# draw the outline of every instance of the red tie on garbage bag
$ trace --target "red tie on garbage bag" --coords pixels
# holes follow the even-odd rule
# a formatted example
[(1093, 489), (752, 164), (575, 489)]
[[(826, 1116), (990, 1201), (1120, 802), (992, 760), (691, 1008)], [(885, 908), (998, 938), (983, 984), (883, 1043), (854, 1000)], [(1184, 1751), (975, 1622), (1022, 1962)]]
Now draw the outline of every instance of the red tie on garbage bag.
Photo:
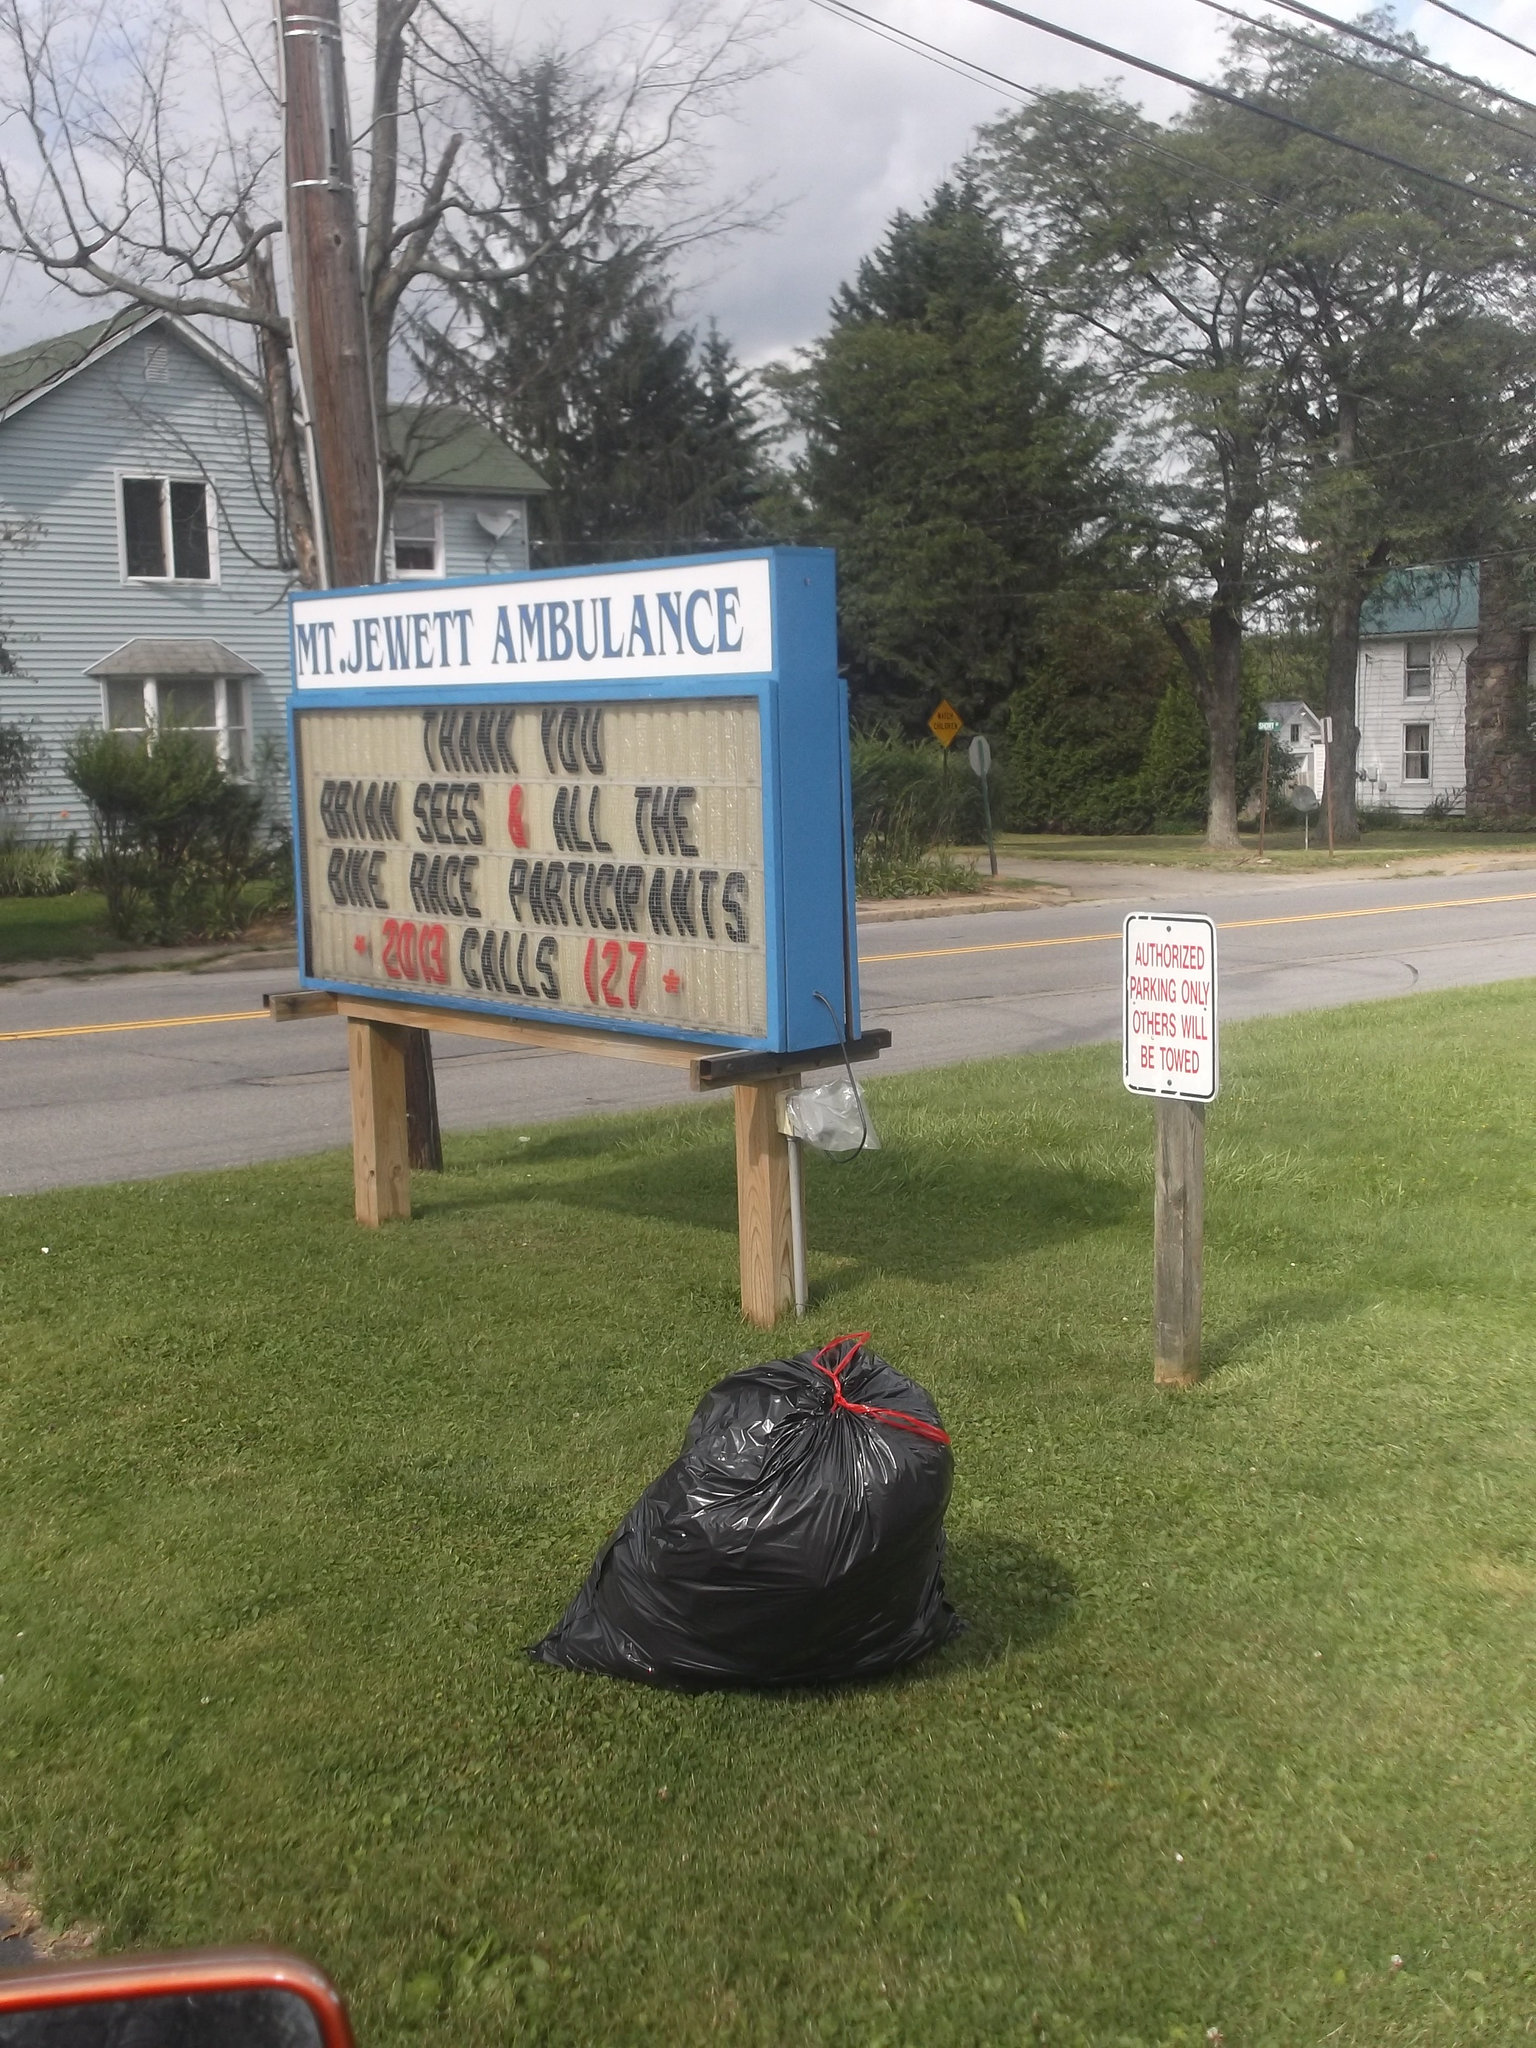
[[(869, 1339), (871, 1331), (846, 1334), (831, 1340), (814, 1355), (811, 1362), (816, 1369), (831, 1381), (833, 1390), (833, 1411), (841, 1409), (909, 1431), (929, 1441), (946, 1445), (950, 1444), (950, 1437), (943, 1428), (922, 1418), (892, 1409), (849, 1401), (843, 1391), (840, 1377)], [(823, 1360), (841, 1346), (849, 1347), (834, 1367), (824, 1364)]]

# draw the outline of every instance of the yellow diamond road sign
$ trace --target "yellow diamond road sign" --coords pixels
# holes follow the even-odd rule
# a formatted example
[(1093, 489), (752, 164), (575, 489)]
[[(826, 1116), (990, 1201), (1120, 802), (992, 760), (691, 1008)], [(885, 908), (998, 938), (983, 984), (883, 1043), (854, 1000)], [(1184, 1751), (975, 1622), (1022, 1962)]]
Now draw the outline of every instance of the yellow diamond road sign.
[(944, 747), (948, 748), (963, 729), (963, 721), (946, 698), (939, 705), (928, 721), (929, 728)]

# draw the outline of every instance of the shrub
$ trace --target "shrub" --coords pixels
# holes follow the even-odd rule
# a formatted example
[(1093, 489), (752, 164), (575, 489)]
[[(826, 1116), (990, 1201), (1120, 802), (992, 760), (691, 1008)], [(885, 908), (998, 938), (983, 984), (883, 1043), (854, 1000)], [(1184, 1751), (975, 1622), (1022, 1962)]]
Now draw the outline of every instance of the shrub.
[(0, 897), (43, 897), (66, 893), (78, 886), (79, 868), (71, 850), (46, 844), (26, 844), (12, 837), (0, 838)]
[(889, 732), (865, 732), (853, 735), (851, 754), (856, 883), (860, 896), (916, 896), (978, 889), (978, 878), (965, 863), (935, 854), (937, 846), (981, 834), (979, 787), (962, 758), (946, 767), (936, 743), (911, 743)]
[(108, 926), (116, 936), (170, 944), (191, 937), (222, 938), (243, 930), (256, 910), (250, 886), (270, 873), (274, 852), (262, 833), (263, 802), (260, 790), (233, 780), (198, 735), (171, 727), (158, 732), (149, 747), (125, 734), (84, 727), (68, 744), (64, 757), (65, 771), (90, 808), (95, 842), (89, 867), (106, 898)]

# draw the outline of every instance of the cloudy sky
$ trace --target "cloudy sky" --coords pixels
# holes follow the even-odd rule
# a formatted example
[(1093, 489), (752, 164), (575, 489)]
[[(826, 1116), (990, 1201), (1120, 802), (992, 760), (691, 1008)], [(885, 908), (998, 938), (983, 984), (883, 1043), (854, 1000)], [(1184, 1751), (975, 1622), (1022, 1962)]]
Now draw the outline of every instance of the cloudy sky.
[[(876, 242), (896, 208), (916, 206), (962, 155), (976, 126), (1011, 104), (1002, 87), (960, 77), (804, 0), (781, 0), (783, 26), (775, 41), (776, 66), (744, 90), (734, 118), (716, 129), (714, 161), (722, 189), (763, 181), (781, 213), (775, 228), (714, 253), (684, 307), (690, 319), (714, 315), (748, 361), (761, 361), (786, 352), (819, 332), (831, 293)], [(1181, 101), (1176, 90), (959, 0), (860, 0), (866, 11), (1027, 87), (1099, 82), (1119, 76), (1150, 111), (1166, 117)], [(1032, 10), (1181, 71), (1210, 76), (1218, 58), (1217, 18), (1195, 0), (1033, 0)], [(667, 0), (493, 0), (500, 29), (528, 49), (557, 34), (573, 45), (600, 39), (618, 24), (654, 21), (666, 12)], [(1536, 62), (1417, 1), (1402, 17), (1438, 56), (1536, 99)], [(26, 274), (0, 265), (0, 350), (92, 317), (59, 293), (43, 298)], [(1470, 10), (1536, 48), (1536, 0), (1468, 0)]]
[[(965, 78), (802, 0), (786, 8), (781, 67), (747, 88), (736, 122), (719, 133), (717, 159), (724, 182), (767, 176), (783, 211), (779, 227), (720, 256), (693, 295), (691, 312), (715, 315), (743, 355), (756, 362), (783, 353), (820, 331), (831, 294), (877, 241), (894, 210), (918, 205), (965, 151), (976, 127), (1019, 101), (996, 86)], [(1120, 81), (1155, 116), (1167, 118), (1185, 99), (1176, 89), (959, 0), (855, 0), (864, 11), (1029, 88)], [(1219, 58), (1218, 16), (1191, 0), (1013, 0), (1026, 10), (1193, 76), (1212, 76)], [(1536, 62), (1419, 2), (1399, 15), (1440, 59), (1536, 99)], [(665, 6), (615, 0), (565, 0), (556, 8), (526, 2), (506, 15), (532, 33), (559, 18), (573, 39), (600, 33), (605, 23), (659, 16)], [(1536, 48), (1536, 0), (1458, 0), (1459, 5)], [(1360, 10), (1350, 0), (1318, 0), (1318, 4), (1351, 18)]]

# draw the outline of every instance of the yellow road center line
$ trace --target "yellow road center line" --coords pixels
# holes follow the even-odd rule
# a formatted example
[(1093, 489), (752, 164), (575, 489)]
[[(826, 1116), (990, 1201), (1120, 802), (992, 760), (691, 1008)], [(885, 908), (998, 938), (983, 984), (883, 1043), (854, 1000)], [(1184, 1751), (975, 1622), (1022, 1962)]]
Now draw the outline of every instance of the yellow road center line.
[[(1217, 922), (1217, 930), (1235, 930), (1492, 905), (1536, 900), (1536, 891), (1505, 894)], [(0, 1043), (264, 1020), (268, 1013), (263, 1009), (245, 1011), (52, 1027), (0, 1033)], [(955, 947), (860, 955), (860, 965), (1114, 942), (1122, 938), (1119, 931), (1068, 935)]]
[(268, 1013), (263, 1009), (239, 1012), (99, 1023), (5, 1032), (0, 1032), (0, 1042), (49, 1039), (120, 1032), (217, 1024), (265, 1019)]
[[(1480, 906), (1536, 900), (1536, 891), (1403, 904), (1398, 904), (1217, 922), (1218, 931), (1227, 931)], [(1123, 933), (1114, 931), (881, 954), (860, 954), (861, 965), (1120, 941)]]

